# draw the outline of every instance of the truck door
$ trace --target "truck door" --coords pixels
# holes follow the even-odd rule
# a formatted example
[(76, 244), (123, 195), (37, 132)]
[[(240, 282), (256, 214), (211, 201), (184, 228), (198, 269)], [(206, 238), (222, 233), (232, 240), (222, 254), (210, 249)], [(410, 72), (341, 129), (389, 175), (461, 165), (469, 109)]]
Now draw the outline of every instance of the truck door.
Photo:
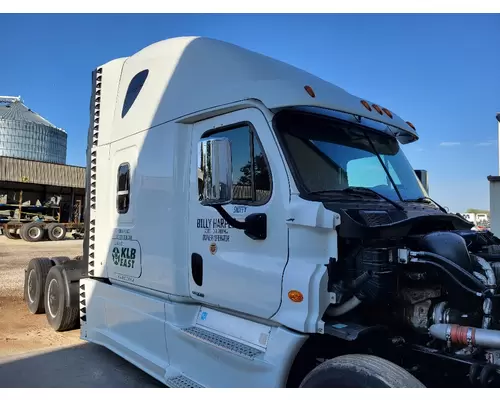
[[(190, 211), (189, 215), (190, 233), (190, 284), (191, 296), (201, 302), (265, 318), (271, 317), (280, 308), (282, 279), (288, 256), (288, 229), (286, 223), (285, 205), (289, 200), (289, 184), (287, 174), (275, 140), (267, 121), (260, 110), (253, 108), (234, 112), (194, 124), (192, 146)], [(222, 216), (213, 207), (200, 205), (198, 187), (198, 142), (205, 137), (225, 137), (230, 139), (232, 150), (233, 190), (233, 202), (223, 207), (229, 215), (242, 222), (251, 213), (265, 213), (267, 217), (267, 239), (255, 240), (246, 235), (243, 230), (230, 227)]]

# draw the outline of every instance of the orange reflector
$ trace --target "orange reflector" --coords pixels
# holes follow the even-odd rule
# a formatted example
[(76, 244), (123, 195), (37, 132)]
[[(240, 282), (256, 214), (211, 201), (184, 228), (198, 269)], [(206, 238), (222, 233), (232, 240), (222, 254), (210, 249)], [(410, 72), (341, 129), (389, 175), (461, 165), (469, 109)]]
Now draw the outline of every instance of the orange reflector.
[(381, 115), (383, 115), (383, 113), (381, 109), (378, 105), (374, 104), (372, 105), (375, 110)]
[(406, 122), (412, 129), (416, 130), (415, 126), (410, 122), (408, 121)]
[(304, 88), (309, 95), (313, 98), (315, 98), (315, 93), (311, 87), (306, 85), (305, 87), (304, 85)]
[(362, 100), (361, 103), (368, 111), (372, 111), (372, 110), (368, 102), (364, 100)]
[(392, 113), (387, 109), (386, 108), (382, 108), (383, 112), (389, 117), (392, 119), (393, 117)]
[(292, 290), (288, 292), (288, 296), (291, 301), (296, 302), (301, 302), (303, 301), (303, 297), (302, 293), (296, 290)]

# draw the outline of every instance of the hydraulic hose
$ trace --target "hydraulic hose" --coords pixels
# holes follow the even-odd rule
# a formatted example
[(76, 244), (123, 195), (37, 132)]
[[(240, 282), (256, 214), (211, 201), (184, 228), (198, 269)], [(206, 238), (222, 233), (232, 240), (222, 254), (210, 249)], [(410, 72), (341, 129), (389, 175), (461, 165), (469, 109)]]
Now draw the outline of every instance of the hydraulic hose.
[[(430, 260), (419, 259), (415, 259), (411, 261), (415, 263), (426, 264), (431, 265), (438, 268), (445, 273), (457, 284), (463, 289), (468, 292), (478, 297), (482, 297), (482, 292), (479, 292), (472, 289), (468, 287), (461, 282), (445, 267), (435, 262)], [(479, 282), (484, 291), (487, 288), (480, 282)]]
[[(423, 251), (416, 252), (412, 252), (411, 255), (414, 256), (419, 257), (422, 259), (429, 258), (441, 261), (443, 263), (453, 268), (469, 279), (477, 285), (483, 291), (488, 289), (481, 281), (472, 274), (457, 264), (450, 260), (434, 253)], [(446, 268), (440, 265), (441, 270)], [(438, 263), (433, 263), (432, 266)]]

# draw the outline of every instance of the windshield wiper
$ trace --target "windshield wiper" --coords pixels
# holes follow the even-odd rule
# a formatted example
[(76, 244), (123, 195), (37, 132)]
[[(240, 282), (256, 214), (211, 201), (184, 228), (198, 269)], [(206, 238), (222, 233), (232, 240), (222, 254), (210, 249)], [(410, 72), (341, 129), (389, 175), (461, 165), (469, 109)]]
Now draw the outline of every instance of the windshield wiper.
[(398, 209), (402, 211), (404, 211), (404, 207), (394, 201), (370, 188), (362, 187), (349, 187), (342, 190), (340, 191), (343, 192), (347, 192), (363, 194), (372, 194), (387, 201), (388, 202)]
[(448, 211), (434, 200), (432, 198), (425, 196), (414, 199), (406, 199), (403, 201), (408, 202), (415, 202), (426, 203), (430, 202), (436, 205), (442, 212), (447, 213), (448, 213)]
[[(342, 194), (343, 190), (337, 189), (327, 189), (329, 190), (310, 191), (307, 192), (308, 195), (314, 195), (331, 194), (335, 194), (339, 195)], [(359, 193), (353, 193), (355, 192), (349, 194), (362, 199), (363, 195)]]
[(361, 198), (369, 194), (372, 197), (382, 198), (393, 205), (398, 209), (404, 211), (404, 207), (390, 199), (386, 197), (371, 189), (363, 187), (348, 187), (344, 189), (335, 189), (316, 191), (311, 191), (307, 194), (318, 194), (318, 195), (322, 194), (326, 194), (333, 193), (331, 194), (347, 193), (351, 195), (354, 195)]

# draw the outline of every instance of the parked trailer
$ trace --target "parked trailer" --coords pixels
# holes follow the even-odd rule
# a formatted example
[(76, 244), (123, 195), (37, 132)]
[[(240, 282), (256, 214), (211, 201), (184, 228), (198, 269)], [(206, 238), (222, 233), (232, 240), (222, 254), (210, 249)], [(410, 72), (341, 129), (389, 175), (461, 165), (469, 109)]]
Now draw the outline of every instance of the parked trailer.
[(10, 239), (21, 239), (31, 242), (37, 242), (46, 239), (53, 241), (59, 241), (64, 239), (69, 231), (75, 238), (79, 238), (83, 237), (84, 227), (84, 223), (80, 222), (81, 208), (80, 201), (75, 206), (72, 214), (74, 221), (61, 222), (61, 207), (54, 205), (32, 205), (22, 204), (22, 196), (18, 204), (0, 204), (0, 227), (4, 236)]
[(175, 38), (154, 44), (129, 57), (112, 60), (93, 71), (87, 158), (87, 182), (83, 257), (73, 260), (34, 258), (26, 270), (25, 285), (30, 312), (45, 312), (50, 325), (58, 331), (80, 326), (80, 338), (109, 348), (165, 384), (174, 387), (365, 387), (486, 386), (498, 384), (500, 333), (497, 282), (500, 277), (500, 239), (488, 232), (473, 232), (471, 223), (439, 206), (428, 197), (425, 174), (413, 170), (401, 147), (418, 139), (415, 127), (384, 107), (352, 95), (334, 85), (284, 63), (223, 42), (202, 38)]
[(84, 227), (84, 223), (70, 223), (35, 221), (25, 221), (21, 222), (9, 222), (2, 225), (2, 231), (5, 237), (9, 239), (22, 239), (29, 242), (37, 242), (46, 239), (53, 241), (57, 241), (64, 240), (68, 232), (71, 232), (74, 238), (79, 238), (83, 237)]

